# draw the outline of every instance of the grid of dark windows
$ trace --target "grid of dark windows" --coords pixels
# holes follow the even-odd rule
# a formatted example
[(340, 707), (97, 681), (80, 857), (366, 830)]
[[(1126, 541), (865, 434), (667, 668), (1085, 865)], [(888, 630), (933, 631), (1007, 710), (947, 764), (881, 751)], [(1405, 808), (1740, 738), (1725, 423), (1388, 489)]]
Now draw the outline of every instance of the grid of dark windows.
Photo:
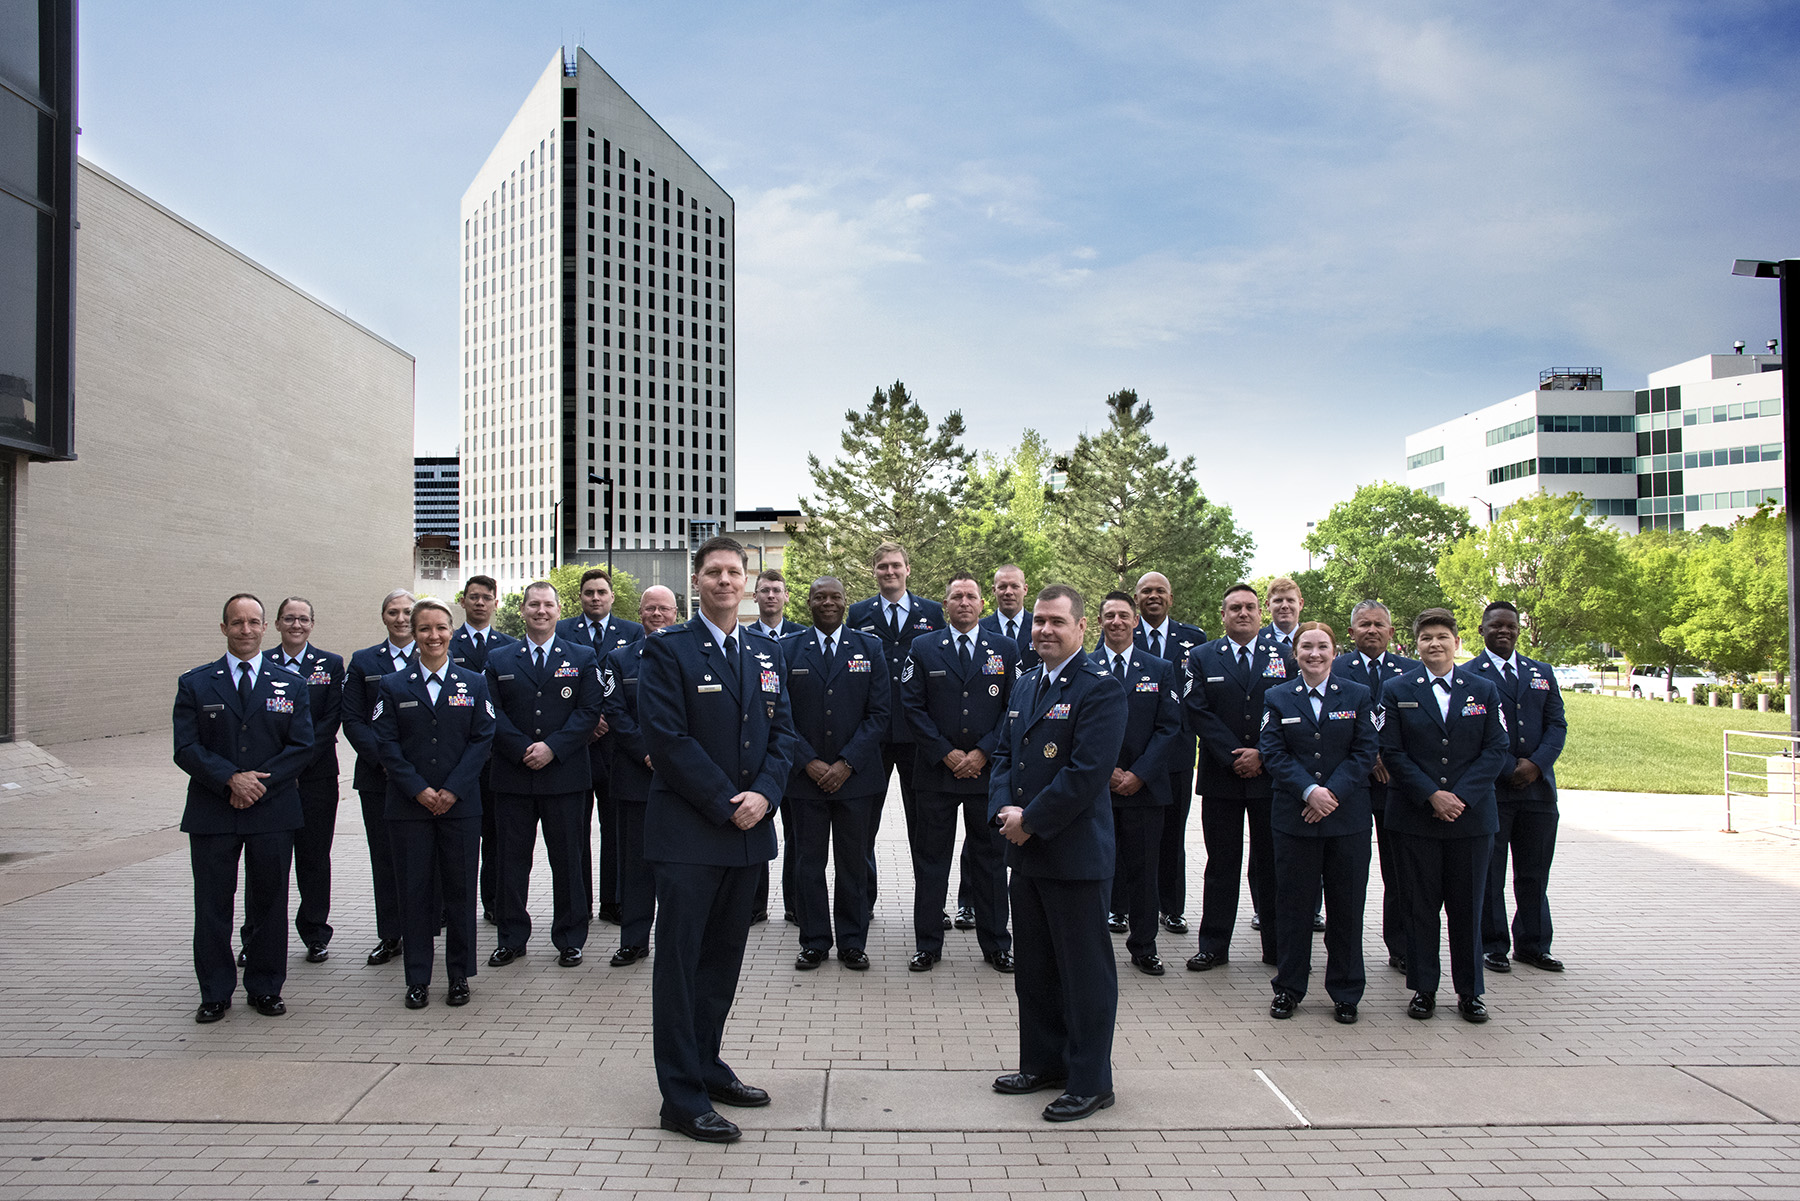
[(1522, 461), (1489, 470), (1487, 478), (1490, 485), (1535, 475), (1537, 470), (1537, 459), (1528, 459)]
[(1635, 470), (1641, 472), (1705, 468), (1752, 463), (1779, 461), (1782, 454), (1782, 442), (1771, 442), (1735, 447), (1638, 457)]
[(1445, 456), (1445, 449), (1442, 445), (1410, 456), (1407, 460), (1407, 469), (1412, 470), (1442, 461)]
[(1539, 473), (1547, 475), (1594, 474), (1636, 474), (1637, 460), (1632, 456), (1615, 457), (1543, 456), (1537, 460)]

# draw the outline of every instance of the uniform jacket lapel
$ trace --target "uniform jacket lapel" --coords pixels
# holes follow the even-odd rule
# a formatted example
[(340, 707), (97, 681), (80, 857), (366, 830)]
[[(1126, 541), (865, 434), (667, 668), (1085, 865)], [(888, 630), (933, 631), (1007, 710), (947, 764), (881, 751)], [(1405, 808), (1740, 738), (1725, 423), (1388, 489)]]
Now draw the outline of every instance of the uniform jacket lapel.
[(211, 677), (215, 688), (228, 711), (240, 719), (246, 717), (238, 694), (231, 659), (226, 655), (215, 664), (216, 674)]
[(1068, 687), (1067, 678), (1071, 670), (1075, 670), (1075, 663), (1066, 664), (1055, 680), (1054, 685), (1039, 697), (1033, 708), (1030, 722), (1027, 726), (1027, 730), (1045, 717), (1058, 702)]
[(738, 655), (740, 671), (734, 675), (730, 670), (723, 650), (702, 621), (696, 616), (695, 621), (704, 641), (706, 662), (736, 700), (741, 701), (743, 693), (742, 670), (748, 651), (742, 640), (742, 631), (733, 630), (739, 635)]

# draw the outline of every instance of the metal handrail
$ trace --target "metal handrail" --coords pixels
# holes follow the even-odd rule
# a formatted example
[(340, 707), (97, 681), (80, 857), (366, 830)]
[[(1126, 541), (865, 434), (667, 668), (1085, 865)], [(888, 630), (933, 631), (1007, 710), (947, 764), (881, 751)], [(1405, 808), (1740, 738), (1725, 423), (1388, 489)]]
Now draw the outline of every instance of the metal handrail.
[[(1736, 833), (1733, 824), (1733, 799), (1739, 797), (1769, 802), (1781, 795), (1771, 791), (1771, 762), (1784, 759), (1789, 765), (1784, 773), (1786, 798), (1790, 806), (1790, 821), (1800, 824), (1800, 736), (1787, 732), (1736, 730), (1728, 729), (1722, 732), (1722, 763), (1725, 800), (1725, 833)], [(1733, 737), (1763, 740), (1781, 745), (1777, 754), (1732, 748)], [(1761, 770), (1744, 771), (1742, 763), (1734, 770), (1733, 759), (1761, 759)], [(1733, 788), (1733, 778), (1743, 781), (1756, 780), (1763, 786), (1760, 793), (1745, 787)]]

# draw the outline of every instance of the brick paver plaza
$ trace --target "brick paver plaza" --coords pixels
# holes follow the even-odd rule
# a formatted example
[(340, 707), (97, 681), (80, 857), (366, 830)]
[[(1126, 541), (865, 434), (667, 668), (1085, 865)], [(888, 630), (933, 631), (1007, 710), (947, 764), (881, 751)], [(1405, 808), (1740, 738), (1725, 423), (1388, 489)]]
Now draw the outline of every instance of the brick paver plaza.
[[(1167, 977), (1120, 972), (1116, 1107), (1070, 1128), (1037, 1118), (1045, 1099), (994, 1096), (988, 1080), (1017, 1065), (1012, 982), (982, 964), (971, 932), (949, 935), (945, 962), (929, 974), (908, 973), (910, 884), (897, 796), (888, 806), (870, 972), (793, 972), (794, 930), (778, 921), (755, 928), (724, 1055), (746, 1079), (776, 1094), (769, 1110), (730, 1112), (747, 1130), (742, 1143), (719, 1149), (660, 1132), (649, 1050), (649, 964), (607, 968), (617, 928), (595, 923), (586, 967), (561, 970), (547, 949), (547, 872), (539, 863), (532, 953), (507, 969), (481, 969), (466, 1009), (444, 1007), (441, 958), (429, 1009), (405, 1011), (400, 965), (364, 966), (374, 932), (359, 811), (346, 785), (335, 856), (332, 960), (309, 966), (293, 943), (284, 1019), (261, 1018), (241, 1002), (212, 1027), (192, 1023), (191, 878), (178, 820), (183, 783), (163, 733), (0, 754), (0, 861), (0, 1198), (546, 1198), (805, 1195), (1108, 1197), (1800, 1198), (1800, 843), (1789, 826), (1726, 835), (1717, 799), (1567, 792), (1552, 891), (1563, 976), (1523, 968), (1488, 979), (1489, 1025), (1406, 1019), (1407, 990), (1366, 922), (1370, 985), (1355, 1027), (1332, 1022), (1317, 949), (1312, 992), (1290, 1022), (1268, 1019), (1269, 984), (1250, 930), (1240, 929), (1230, 966), (1201, 975), (1179, 970), (1193, 936), (1162, 939)], [(1197, 901), (1204, 853), (1192, 823), (1190, 895)]]

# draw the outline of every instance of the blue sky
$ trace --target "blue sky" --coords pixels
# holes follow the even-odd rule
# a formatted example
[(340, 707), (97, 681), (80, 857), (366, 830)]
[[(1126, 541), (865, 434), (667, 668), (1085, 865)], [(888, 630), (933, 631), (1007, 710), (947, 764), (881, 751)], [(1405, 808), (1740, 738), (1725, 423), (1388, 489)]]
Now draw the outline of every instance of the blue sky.
[(1646, 371), (1777, 334), (1775, 287), (1728, 276), (1732, 258), (1800, 255), (1799, 14), (1788, 2), (1622, 3), (919, 3), (221, 3), (88, 0), (81, 6), (83, 154), (417, 356), (417, 450), (452, 453), (457, 421), (457, 199), (556, 47), (580, 43), (732, 193), (738, 206), (739, 505), (791, 505), (805, 489), (805, 454), (833, 455), (843, 412), (900, 378), (935, 417), (960, 408), (972, 448), (1002, 450), (1033, 426), (1059, 447), (1103, 423), (1103, 396), (1129, 386), (1155, 406), (1157, 432), (1257, 537), (1259, 571), (1304, 565), (1303, 528), (1368, 480), (1402, 477), (1404, 433), (1531, 389), (1546, 366), (1603, 367), (1609, 387), (1640, 387)]

